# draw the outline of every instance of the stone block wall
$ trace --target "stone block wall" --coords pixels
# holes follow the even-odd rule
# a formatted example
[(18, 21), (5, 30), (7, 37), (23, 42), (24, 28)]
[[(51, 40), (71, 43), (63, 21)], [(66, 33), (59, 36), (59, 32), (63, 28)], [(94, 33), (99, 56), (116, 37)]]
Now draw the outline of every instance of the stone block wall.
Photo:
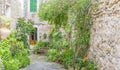
[(22, 4), (24, 3), (22, 2), (23, 3), (20, 2), (24, 0), (0, 0), (0, 15), (4, 15), (8, 17), (12, 18), (11, 23), (11, 28), (13, 31), (16, 27), (17, 18), (22, 17), (23, 17), (23, 8), (22, 10), (23, 6)]
[(97, 10), (94, 16), (96, 16), (97, 13), (97, 17), (95, 17), (93, 21), (94, 21), (93, 26), (91, 30), (91, 34), (90, 49), (88, 55), (89, 58), (93, 58), (98, 64), (98, 67), (100, 67), (100, 70), (120, 70), (120, 0), (99, 0), (99, 3), (100, 1), (98, 8), (97, 6)]
[(3, 0), (0, 0), (0, 15), (4, 14), (4, 4)]
[(10, 5), (11, 13), (10, 14), (12, 19), (13, 19), (11, 22), (11, 29), (14, 30), (16, 28), (17, 18), (23, 17), (23, 8), (22, 10), (23, 6), (24, 3), (21, 3), (21, 1), (25, 2), (22, 0), (12, 0), (10, 1)]
[[(0, 16), (4, 15), (5, 13), (5, 1), (4, 0), (0, 0)], [(2, 27), (3, 23), (3, 22), (0, 18), (0, 29)]]
[[(39, 27), (39, 33), (38, 31), (39, 35), (39, 40), (48, 41), (49, 41), (49, 35), (50, 31), (55, 27), (53, 25), (49, 25), (47, 22), (43, 22), (43, 24), (40, 24)], [(44, 39), (44, 34), (46, 34), (46, 39)], [(46, 23), (46, 24), (45, 25), (45, 23)]]

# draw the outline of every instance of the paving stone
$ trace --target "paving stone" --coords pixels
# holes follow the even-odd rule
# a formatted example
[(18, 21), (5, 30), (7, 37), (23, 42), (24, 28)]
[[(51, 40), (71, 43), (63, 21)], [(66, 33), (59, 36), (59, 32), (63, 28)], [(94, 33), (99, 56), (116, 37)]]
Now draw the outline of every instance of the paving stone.
[(22, 70), (65, 70), (62, 65), (52, 62), (47, 61), (46, 56), (41, 55), (43, 56), (39, 55), (32, 55), (30, 56), (31, 62), (32, 63), (25, 68), (19, 69)]

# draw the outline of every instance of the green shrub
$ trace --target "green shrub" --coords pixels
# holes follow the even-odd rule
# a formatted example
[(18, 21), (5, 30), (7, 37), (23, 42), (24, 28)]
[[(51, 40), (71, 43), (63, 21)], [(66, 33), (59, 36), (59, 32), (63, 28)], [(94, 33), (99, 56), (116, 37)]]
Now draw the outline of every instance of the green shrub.
[(2, 65), (3, 67), (2, 61), (0, 56), (0, 70), (2, 70)]
[(66, 40), (68, 39), (61, 34), (63, 33), (58, 30), (54, 28), (50, 33), (50, 41), (49, 46), (50, 48), (61, 49), (65, 48), (69, 46), (69, 42)]
[(30, 59), (28, 57), (24, 56), (21, 56), (16, 59), (18, 59), (20, 63), (19, 67), (21, 68), (25, 67), (30, 64)]
[(3, 63), (5, 70), (19, 70), (19, 60), (15, 59), (10, 59), (12, 60), (7, 60), (9, 61), (5, 60), (4, 59)]
[(83, 69), (88, 70), (98, 70), (96, 64), (93, 60), (89, 59), (86, 60), (79, 58), (78, 57), (75, 63), (76, 68), (79, 70)]
[(18, 40), (17, 41), (16, 34), (17, 33), (10, 33), (12, 34), (8, 37), (4, 39), (0, 42), (0, 56), (4, 66), (5, 70), (17, 70), (21, 67), (24, 67), (28, 65), (29, 63), (30, 65), (30, 59), (28, 57), (28, 52), (27, 51), (29, 50), (25, 49), (24, 45), (25, 46), (23, 42)]
[(40, 42), (39, 40), (35, 46), (34, 50), (36, 51), (41, 47), (49, 47), (49, 42), (43, 42), (41, 39)]
[[(28, 35), (34, 30), (33, 23), (33, 22), (29, 20), (26, 22), (27, 21), (23, 18), (19, 18), (18, 21), (17, 27), (16, 31), (11, 33), (10, 36), (2, 40), (1, 39), (0, 46), (0, 57), (1, 61), (4, 66), (5, 70), (19, 70), (19, 68), (27, 66), (29, 63), (30, 65), (30, 59), (28, 57), (28, 49), (29, 45), (28, 41), (27, 36)], [(1, 64), (0, 67), (1, 69)]]
[(25, 67), (30, 64), (30, 59), (28, 57), (27, 52), (24, 48), (23, 50), (18, 50), (14, 53), (16, 53), (14, 57), (15, 58), (17, 58), (19, 60), (20, 64), (19, 66), (20, 68)]
[(28, 41), (27, 35), (28, 35), (36, 29), (33, 27), (33, 24), (34, 22), (30, 20), (26, 20), (25, 18), (18, 18), (17, 21), (18, 22), (16, 26), (18, 27), (16, 27), (18, 40), (22, 41), (23, 42), (25, 46), (23, 47), (28, 48), (30, 47), (30, 45)]
[(48, 60), (53, 61), (54, 61), (58, 58), (56, 57), (58, 53), (58, 50), (55, 49), (52, 49), (48, 50), (47, 54)]
[[(50, 24), (54, 24), (55, 26), (55, 27), (50, 34), (50, 40), (49, 47), (52, 48), (52, 49), (48, 51), (48, 58), (53, 61), (57, 61), (55, 60), (58, 59), (60, 63), (61, 63), (66, 66), (73, 65), (74, 69), (75, 70), (81, 70), (83, 67), (86, 70), (97, 70), (96, 67), (96, 63), (95, 65), (94, 61), (89, 61), (91, 60), (86, 61), (80, 58), (87, 56), (87, 52), (89, 48), (90, 35), (90, 31), (92, 23), (91, 12), (92, 5), (91, 2), (93, 1), (89, 0), (70, 0), (72, 1), (66, 0), (49, 0), (41, 5), (40, 8), (38, 15), (40, 19), (47, 20)], [(61, 36), (64, 35), (60, 31), (61, 27), (62, 28), (66, 31), (67, 35), (67, 37)], [(71, 34), (74, 33), (76, 34)]]
[(73, 65), (72, 64), (72, 63), (74, 56), (74, 51), (71, 49), (68, 48), (64, 49), (61, 53), (58, 58), (59, 58), (60, 63), (64, 65), (65, 67)]

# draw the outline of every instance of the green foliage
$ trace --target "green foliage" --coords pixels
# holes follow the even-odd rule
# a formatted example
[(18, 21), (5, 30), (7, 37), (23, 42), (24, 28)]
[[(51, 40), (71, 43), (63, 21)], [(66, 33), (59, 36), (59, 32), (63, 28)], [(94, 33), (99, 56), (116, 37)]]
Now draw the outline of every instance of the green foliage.
[(86, 60), (79, 58), (77, 58), (76, 63), (77, 64), (74, 64), (77, 69), (78, 70), (84, 70), (82, 69), (87, 70), (98, 70), (96, 64), (93, 60), (90, 59)]
[(64, 65), (65, 67), (69, 66), (72, 66), (72, 62), (74, 57), (74, 51), (71, 49), (67, 48), (65, 49), (60, 52), (59, 59), (60, 63)]
[(71, 49), (67, 48), (62, 50), (61, 51), (56, 49), (52, 49), (48, 50), (47, 55), (48, 59), (51, 61), (53, 61), (58, 62), (62, 64), (66, 67), (68, 66), (72, 66), (72, 64), (74, 56), (74, 51)]
[(5, 70), (19, 70), (19, 61), (15, 59), (13, 59), (6, 61), (7, 60), (3, 60), (3, 65), (4, 63)]
[(50, 20), (48, 21), (52, 24), (54, 24), (59, 27), (59, 26), (66, 25), (68, 21), (67, 22), (68, 18), (68, 6), (69, 0), (49, 0), (47, 1), (40, 6), (39, 13), (38, 14), (40, 18), (41, 19), (46, 20)]
[[(46, 20), (50, 23), (55, 25), (55, 28), (51, 31), (50, 36), (50, 43), (49, 47), (53, 48), (52, 49), (52, 51), (48, 51), (48, 58), (53, 61), (57, 61), (56, 60), (66, 66), (70, 66), (70, 65), (74, 67), (75, 69), (76, 70), (81, 70), (81, 68), (85, 67), (86, 70), (97, 70), (94, 63), (90, 61), (85, 61), (81, 58), (85, 58), (83, 57), (87, 56), (87, 52), (89, 48), (90, 33), (90, 29), (92, 24), (91, 11), (91, 0), (58, 0), (48, 0), (40, 6), (40, 9), (38, 15), (40, 19)], [(64, 28), (69, 37), (64, 37), (62, 33), (58, 30), (61, 28)], [(72, 37), (72, 31), (75, 32), (74, 37), (73, 39)], [(73, 29), (75, 30), (72, 30)]]
[(7, 23), (11, 21), (12, 19), (5, 16), (0, 16), (0, 19), (5, 23)]
[(48, 45), (52, 48), (61, 49), (67, 47), (68, 47), (69, 43), (68, 44), (67, 38), (64, 37), (61, 32), (56, 29), (53, 29), (50, 34), (50, 45)]
[(40, 42), (39, 40), (35, 46), (34, 50), (36, 51), (41, 47), (48, 47), (49, 46), (49, 42), (45, 42), (47, 41), (43, 42), (41, 39)]
[(4, 39), (0, 42), (0, 56), (4, 66), (6, 70), (18, 70), (19, 68), (27, 66), (30, 62), (30, 58), (29, 60), (28, 55), (27, 49), (24, 48), (24, 46), (25, 46), (23, 42), (18, 40), (18, 38), (16, 36), (16, 32), (12, 32), (14, 33), (10, 33), (12, 34), (8, 37)]
[(2, 70), (2, 65), (3, 67), (1, 56), (0, 58), (0, 70)]
[(66, 37), (63, 36), (61, 32), (55, 29), (53, 29), (50, 34), (50, 39), (51, 37), (49, 45), (50, 44), (49, 48), (50, 46), (52, 49), (48, 51), (48, 54), (47, 55), (49, 60), (61, 63), (62, 64), (65, 66), (71, 65), (72, 61), (73, 61), (74, 53), (73, 49), (70, 49), (69, 44), (69, 42)]
[(25, 67), (30, 64), (30, 59), (26, 56), (18, 56), (17, 58), (19, 61), (20, 62), (19, 67), (21, 68)]
[(76, 53), (77, 51), (76, 56), (77, 57), (81, 57), (82, 58), (86, 56), (87, 51), (89, 48), (90, 33), (91, 23), (92, 25), (91, 20), (92, 22), (90, 10), (91, 4), (91, 0), (77, 0), (75, 4), (73, 4), (73, 7), (71, 12), (72, 12), (76, 13), (74, 15), (76, 16), (74, 22), (74, 27), (76, 30), (76, 32), (75, 37), (76, 35), (75, 41), (74, 39), (75, 45), (76, 47), (75, 48)]
[(63, 28), (65, 29), (66, 33), (70, 33), (71, 32), (71, 28), (69, 24), (65, 25)]
[(50, 49), (49, 51), (48, 49), (47, 56), (50, 61), (55, 61), (57, 59), (56, 55), (57, 57), (58, 51), (59, 50), (54, 49)]
[(25, 48), (29, 48), (29, 44), (27, 36), (28, 35), (33, 31), (34, 31), (33, 22), (30, 20), (26, 20), (23, 18), (18, 18), (17, 29), (17, 36), (19, 40), (24, 42), (25, 46)]

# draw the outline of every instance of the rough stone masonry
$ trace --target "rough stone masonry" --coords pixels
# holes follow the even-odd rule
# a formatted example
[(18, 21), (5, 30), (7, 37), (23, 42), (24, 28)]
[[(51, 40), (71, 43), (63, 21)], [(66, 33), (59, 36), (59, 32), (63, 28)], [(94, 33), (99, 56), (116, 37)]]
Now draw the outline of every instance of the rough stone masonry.
[(91, 34), (90, 49), (88, 55), (89, 58), (93, 58), (98, 64), (98, 68), (99, 66), (100, 70), (120, 70), (120, 0), (99, 0), (99, 2), (98, 6), (96, 10), (96, 14), (94, 14), (98, 16), (92, 21), (94, 21), (93, 26), (91, 30)]

